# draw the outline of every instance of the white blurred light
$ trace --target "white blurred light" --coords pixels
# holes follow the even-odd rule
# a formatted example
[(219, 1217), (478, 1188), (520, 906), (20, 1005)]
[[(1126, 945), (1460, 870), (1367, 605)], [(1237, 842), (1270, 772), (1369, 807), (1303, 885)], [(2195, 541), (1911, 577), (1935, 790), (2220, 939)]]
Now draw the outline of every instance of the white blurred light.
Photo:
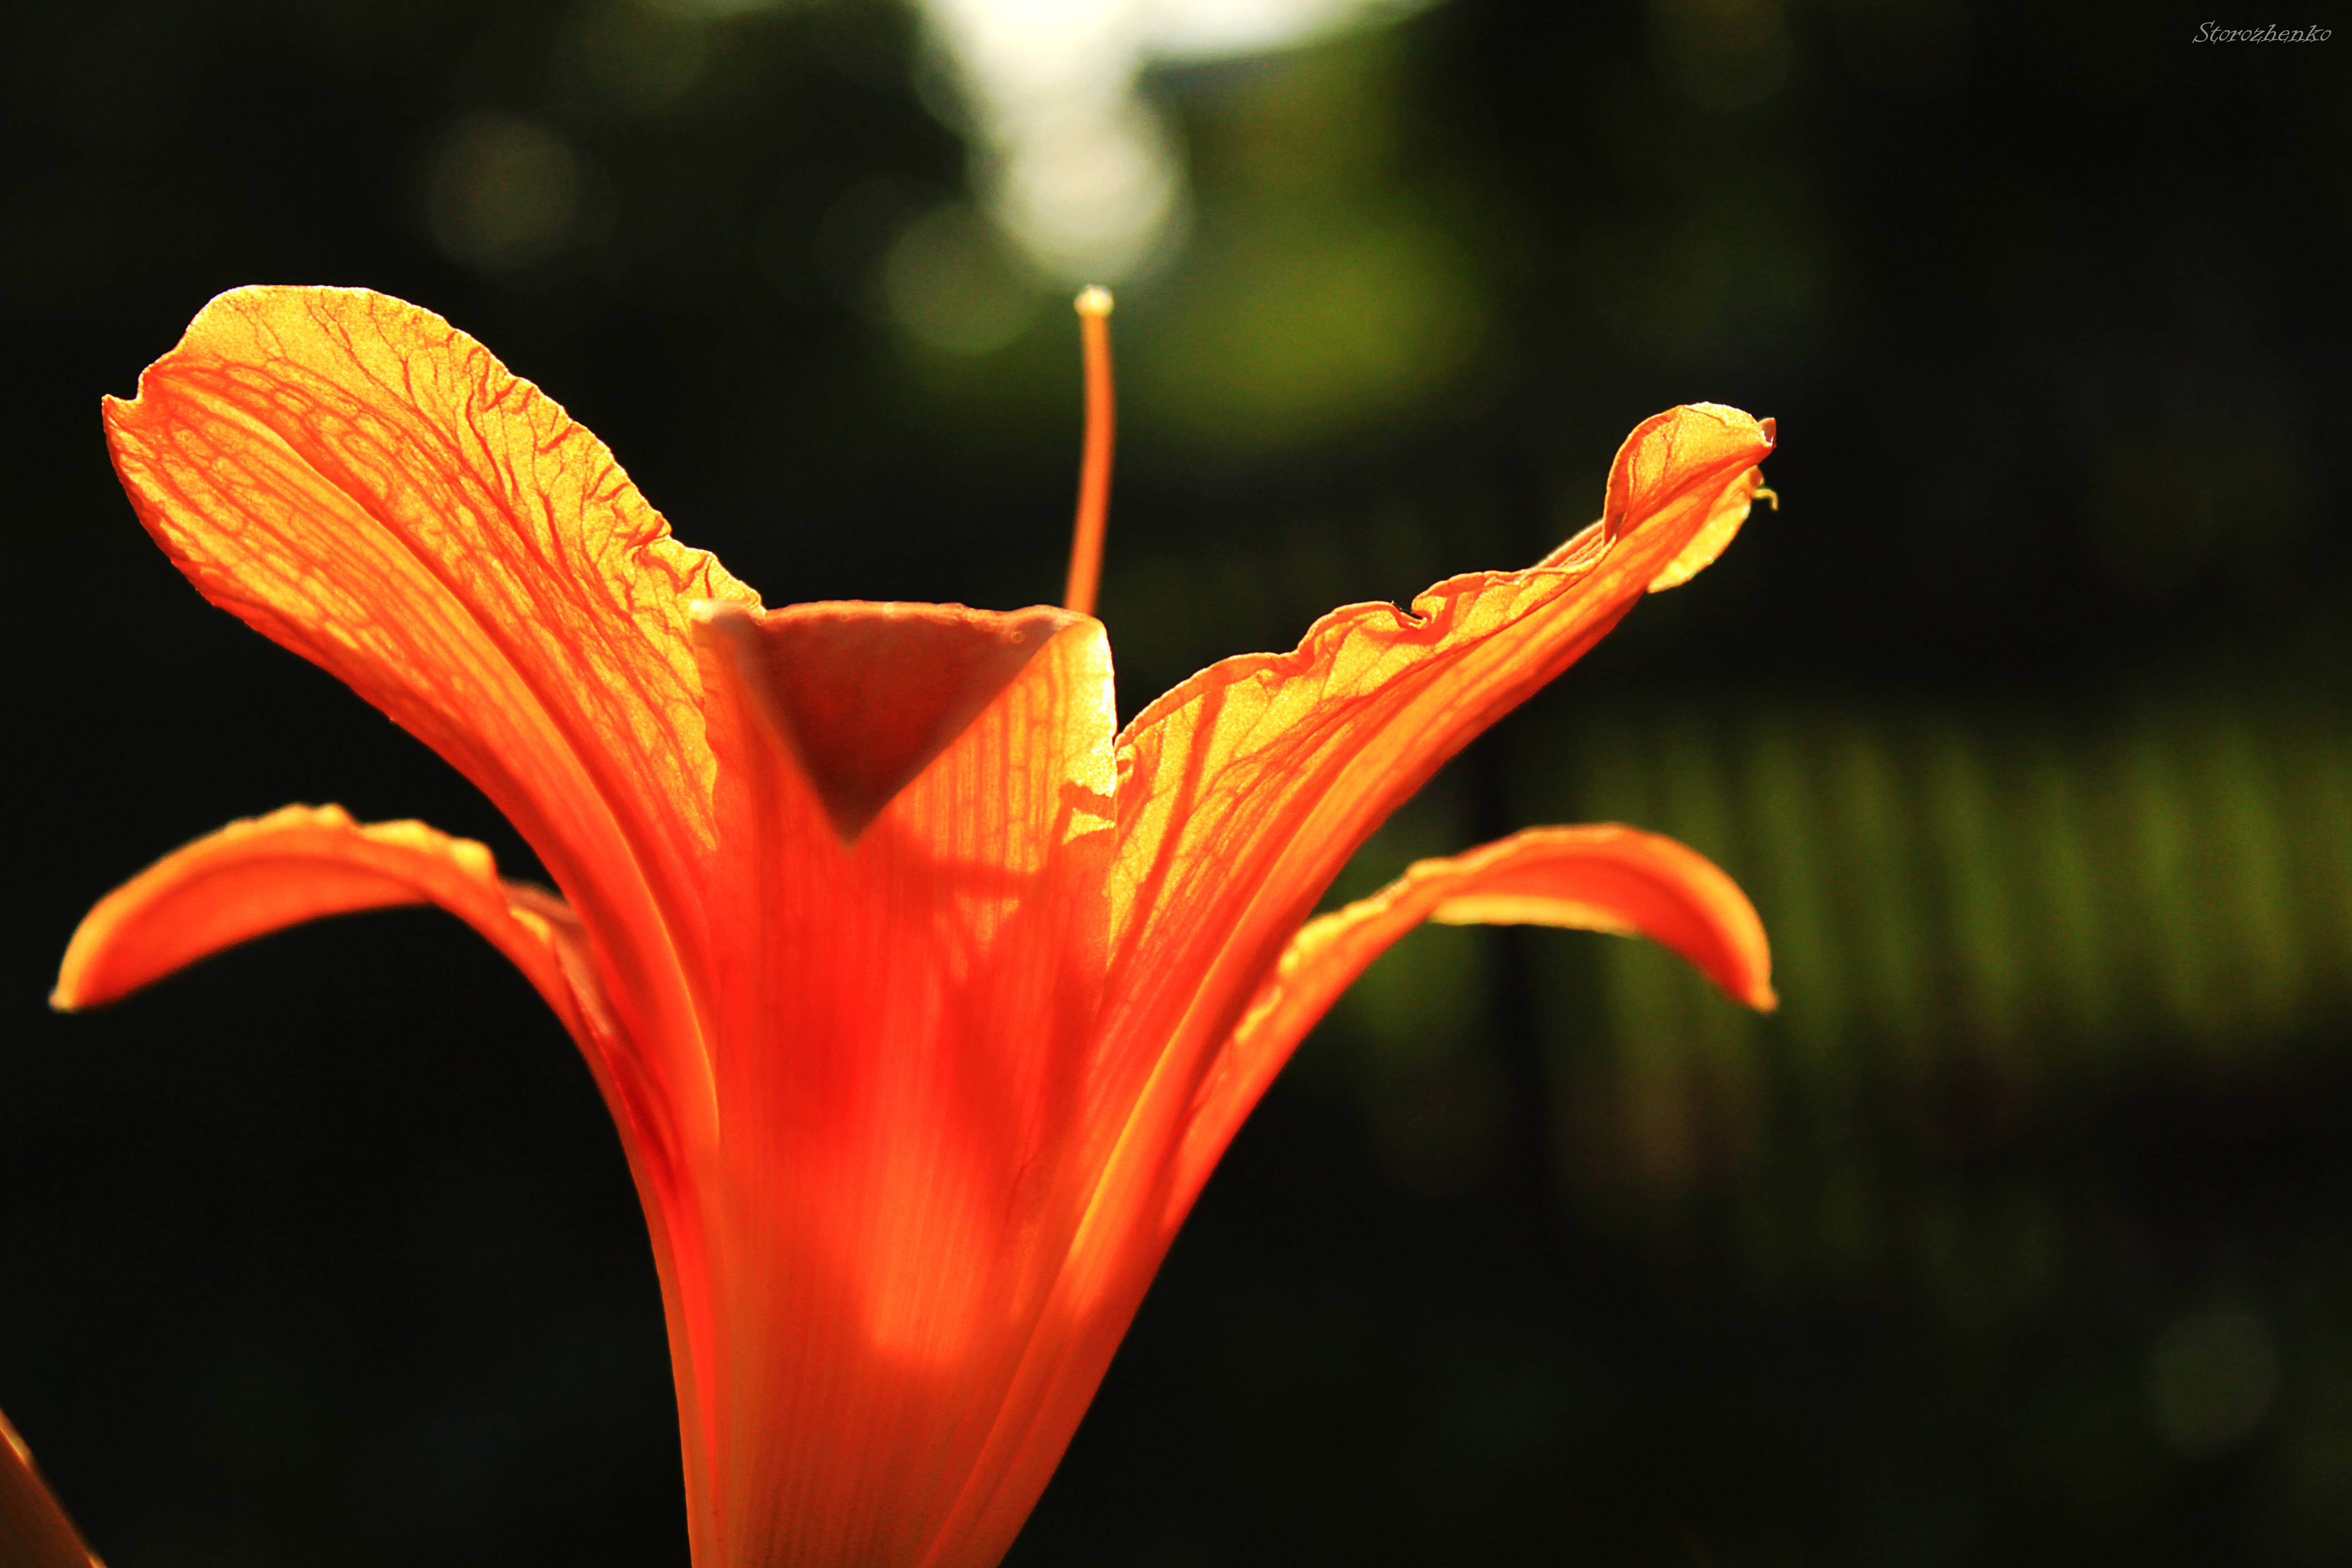
[(1145, 270), (1182, 237), (1187, 189), (1180, 150), (1163, 115), (1139, 89), (1139, 77), (1149, 65), (1229, 58), (1293, 47), (1359, 23), (1402, 14), (1427, 0), (923, 0), (935, 42), (949, 57), (975, 121), (981, 201), (1039, 268), (1064, 282), (1118, 282)]

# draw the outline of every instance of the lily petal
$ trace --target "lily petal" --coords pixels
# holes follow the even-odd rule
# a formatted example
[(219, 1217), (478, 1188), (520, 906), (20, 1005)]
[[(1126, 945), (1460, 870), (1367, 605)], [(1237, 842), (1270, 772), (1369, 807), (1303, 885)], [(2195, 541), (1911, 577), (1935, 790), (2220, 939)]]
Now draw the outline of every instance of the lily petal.
[[(1751, 468), (1748, 472), (1731, 480), (1706, 521), (1678, 555), (1646, 587), (1653, 595), (1685, 584), (1714, 562), (1731, 542), (1748, 516), (1755, 495), (1770, 493), (1762, 489), (1760, 469)], [(1771, 440), (1771, 419), (1763, 422), (1767, 441)]]
[(1377, 824), (1466, 742), (1575, 661), (1702, 538), (1727, 539), (1721, 520), (1746, 508), (1770, 433), (1739, 411), (1703, 405), (1669, 411), (1635, 428), (1612, 465), (1602, 520), (1528, 571), (1454, 577), (1422, 595), (1410, 616), (1388, 605), (1352, 605), (1322, 618), (1293, 654), (1232, 658), (1198, 674), (1147, 708), (1118, 738), (1118, 861), (1112, 871), (1110, 971), (1090, 1082), (1089, 1144), (1076, 1168), (1093, 1172), (1087, 1214), (1069, 1249), (1035, 1344), (1011, 1391), (956, 1538), (1006, 1544), (1053, 1468), (1207, 1171), (1286, 1052), (1236, 1037), (1246, 1011), (1330, 879)]
[(588, 921), (630, 1034), (639, 1040), (695, 1039), (689, 1006), (702, 924), (695, 881), (711, 847), (711, 764), (703, 739), (685, 605), (698, 599), (755, 599), (709, 555), (679, 546), (595, 437), (439, 316), (366, 290), (257, 287), (219, 296), (198, 315), (179, 345), (142, 374), (138, 400), (104, 405), (111, 453), (142, 522), (206, 597), (340, 678), (467, 773), (515, 824)]
[(818, 601), (758, 614), (716, 605), (696, 608), (700, 639), (727, 652), (723, 675), (758, 720), (761, 731), (789, 751), (799, 773), (814, 785), (845, 845), (855, 841), (877, 815), (961, 735), (1060, 630), (1081, 617), (1045, 606), (1012, 614), (975, 611), (962, 605)]
[(528, 886), (500, 881), (487, 846), (449, 837), (415, 821), (358, 825), (338, 806), (289, 805), (261, 818), (236, 821), (172, 853), (106, 896), (87, 915), (70, 940), (51, 1003), (65, 1011), (108, 1003), (226, 947), (314, 918), (380, 908), (432, 902), (465, 920), (519, 967), (577, 1038), (587, 1044), (583, 1006), (596, 1007), (592, 970), (581, 961), (567, 964), (562, 948), (567, 932), (577, 945), (577, 922), (562, 901)]
[(0, 1415), (0, 1561), (15, 1568), (104, 1568), (97, 1556), (85, 1546), (63, 1509), (40, 1477), (27, 1447), (4, 1415)]
[[(676, 1109), (646, 1078), (612, 1013), (583, 924), (562, 899), (528, 884), (501, 880), (488, 847), (411, 821), (358, 825), (341, 807), (297, 805), (258, 818), (237, 821), (174, 851), (108, 895), (87, 915), (71, 938), (50, 1002), (62, 1011), (102, 1005), (222, 949), (304, 921), (378, 908), (432, 903), (463, 919), (519, 968), (572, 1036), (606, 1097), (642, 1186), (666, 1175), (678, 1142)], [(666, 1289), (674, 1289), (671, 1242), (654, 1215), (654, 1237)]]
[(1602, 520), (1529, 570), (1450, 578), (1416, 598), (1411, 615), (1386, 605), (1350, 605), (1321, 619), (1293, 654), (1231, 658), (1195, 676), (1145, 710), (1122, 736), (1113, 1030), (1142, 1050), (1167, 1047), (1196, 1084), (1333, 876), (1381, 820), (1470, 740), (1579, 658), (1660, 579), (1689, 565), (1688, 553), (1727, 538), (1725, 519), (1745, 513), (1771, 432), (1740, 411), (1701, 404), (1654, 416), (1630, 434), (1611, 468)]
[(1294, 937), (1221, 1058), (1188, 1129), (1181, 1182), (1194, 1189), (1301, 1038), (1373, 959), (1424, 920), (1451, 924), (1536, 924), (1652, 938), (1687, 959), (1734, 999), (1768, 1012), (1778, 1005), (1769, 983), (1769, 953), (1764, 929), (1751, 903), (1731, 878), (1708, 859), (1674, 839), (1616, 825), (1532, 828), (1456, 857), (1422, 860), (1381, 890), (1309, 922)]
[[(762, 613), (719, 605), (699, 614), (726, 857), (712, 883), (720, 984), (715, 1098), (726, 1165), (698, 1184), (728, 1363), (723, 1381), (696, 1368), (707, 1422), (724, 1562), (986, 1562), (959, 1515), (1085, 1209), (1084, 1113), (1104, 961), (1116, 724), (1108, 647), (1099, 622), (1052, 609), (998, 614), (951, 606), (819, 604)], [(843, 689), (892, 704), (860, 727), (827, 717)]]

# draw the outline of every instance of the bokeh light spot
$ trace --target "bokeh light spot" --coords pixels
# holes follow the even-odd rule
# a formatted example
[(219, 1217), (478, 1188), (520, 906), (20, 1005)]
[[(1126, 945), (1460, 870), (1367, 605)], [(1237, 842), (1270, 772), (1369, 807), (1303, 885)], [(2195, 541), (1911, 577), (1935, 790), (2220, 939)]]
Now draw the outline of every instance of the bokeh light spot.
[(2163, 1436), (2185, 1457), (2199, 1458), (2224, 1451), (2252, 1433), (2269, 1413), (2280, 1385), (2277, 1350), (2268, 1324), (2259, 1314), (2244, 1307), (2223, 1305), (2194, 1310), (2177, 1318), (2159, 1337), (2150, 1361), (2148, 1392), (2151, 1411)]
[(926, 0), (933, 46), (969, 114), (983, 205), (1038, 268), (1063, 280), (1118, 282), (1149, 271), (1167, 260), (1184, 237), (1190, 200), (1181, 148), (1161, 108), (1141, 89), (1149, 67), (1255, 56), (1325, 37), (1349, 26), (1400, 16), (1416, 7), (1412, 0)]
[(580, 212), (583, 183), (579, 158), (562, 138), (541, 123), (512, 116), (485, 113), (463, 119), (449, 130), (428, 162), (423, 190), (425, 220), (436, 244), (453, 259), (487, 272), (523, 268), (553, 257), (572, 236)]
[(693, 87), (709, 53), (706, 34), (696, 16), (680, 14), (671, 5), (653, 10), (627, 0), (587, 9), (576, 21), (569, 42), (579, 67), (598, 89), (624, 109), (643, 115), (655, 115), (678, 100)]
[(920, 342), (953, 353), (984, 353), (1007, 343), (1036, 316), (1040, 294), (1005, 255), (1001, 241), (984, 218), (967, 203), (946, 203), (907, 224), (882, 259), (882, 294), (893, 322)]

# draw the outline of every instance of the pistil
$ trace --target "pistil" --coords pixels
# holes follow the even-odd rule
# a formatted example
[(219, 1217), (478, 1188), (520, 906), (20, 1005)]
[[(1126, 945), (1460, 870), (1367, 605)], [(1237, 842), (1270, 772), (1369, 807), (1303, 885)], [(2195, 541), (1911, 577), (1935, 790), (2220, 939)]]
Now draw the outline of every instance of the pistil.
[(1089, 286), (1078, 295), (1074, 305), (1080, 319), (1085, 371), (1087, 415), (1077, 509), (1064, 607), (1082, 615), (1092, 615), (1096, 602), (1109, 493), (1114, 426), (1114, 406), (1108, 326), (1113, 297), (1102, 287)]

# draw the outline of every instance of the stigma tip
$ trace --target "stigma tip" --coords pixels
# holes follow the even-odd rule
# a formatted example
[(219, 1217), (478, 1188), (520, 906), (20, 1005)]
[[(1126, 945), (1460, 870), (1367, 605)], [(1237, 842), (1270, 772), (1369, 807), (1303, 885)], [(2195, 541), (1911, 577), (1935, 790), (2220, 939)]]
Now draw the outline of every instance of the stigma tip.
[(1076, 297), (1074, 309), (1082, 316), (1106, 317), (1111, 313), (1113, 306), (1112, 295), (1107, 289), (1097, 285), (1088, 285)]

